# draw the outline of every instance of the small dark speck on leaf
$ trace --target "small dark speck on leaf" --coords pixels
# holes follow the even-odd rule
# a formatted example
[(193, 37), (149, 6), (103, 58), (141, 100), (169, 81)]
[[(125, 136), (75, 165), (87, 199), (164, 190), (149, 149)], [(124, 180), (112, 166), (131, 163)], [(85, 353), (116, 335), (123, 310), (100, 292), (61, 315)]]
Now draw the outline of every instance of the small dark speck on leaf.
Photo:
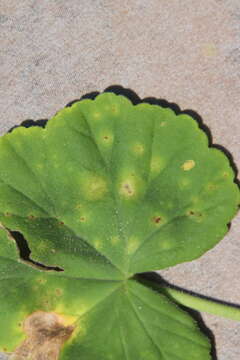
[(153, 218), (155, 219), (153, 219), (156, 224), (159, 224), (161, 221), (161, 217), (159, 216), (155, 217)]

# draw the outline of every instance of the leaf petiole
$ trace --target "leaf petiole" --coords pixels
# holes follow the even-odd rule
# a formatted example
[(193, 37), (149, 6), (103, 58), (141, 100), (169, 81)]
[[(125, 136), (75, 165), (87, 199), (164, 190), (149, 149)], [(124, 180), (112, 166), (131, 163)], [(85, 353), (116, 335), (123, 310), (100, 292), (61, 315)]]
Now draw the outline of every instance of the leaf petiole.
[(171, 287), (165, 286), (161, 288), (161, 292), (162, 292), (173, 300), (184, 306), (189, 307), (195, 310), (221, 316), (230, 319), (240, 321), (240, 306), (232, 304), (224, 303), (220, 302), (220, 301), (204, 297), (199, 297), (201, 296), (195, 294), (191, 294), (185, 291)]

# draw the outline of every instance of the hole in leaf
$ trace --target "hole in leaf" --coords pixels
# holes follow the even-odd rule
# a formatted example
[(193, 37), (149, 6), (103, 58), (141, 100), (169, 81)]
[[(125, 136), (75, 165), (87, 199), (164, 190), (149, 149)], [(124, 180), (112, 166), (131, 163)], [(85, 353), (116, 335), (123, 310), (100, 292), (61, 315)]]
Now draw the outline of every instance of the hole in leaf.
[(8, 229), (8, 230), (12, 237), (15, 241), (18, 249), (19, 251), (20, 258), (24, 261), (29, 263), (42, 270), (44, 270), (48, 271), (52, 270), (60, 272), (65, 270), (61, 268), (56, 266), (48, 266), (40, 263), (30, 258), (31, 251), (25, 238), (20, 232), (16, 231), (12, 231)]

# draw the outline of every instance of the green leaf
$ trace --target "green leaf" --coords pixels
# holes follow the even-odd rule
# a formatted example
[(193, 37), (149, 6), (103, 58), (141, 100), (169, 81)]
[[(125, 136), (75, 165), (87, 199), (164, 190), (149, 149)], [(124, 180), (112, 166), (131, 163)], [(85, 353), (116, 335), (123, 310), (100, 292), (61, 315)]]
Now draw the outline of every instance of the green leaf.
[[(109, 359), (146, 360), (210, 359), (208, 342), (199, 331), (191, 318), (165, 297), (132, 279), (134, 274), (169, 267), (181, 262), (195, 259), (214, 246), (227, 232), (227, 225), (235, 214), (240, 201), (238, 187), (233, 182), (234, 174), (225, 155), (217, 149), (209, 148), (207, 137), (194, 120), (187, 115), (177, 115), (169, 109), (147, 104), (133, 105), (124, 97), (104, 92), (94, 100), (84, 100), (60, 111), (48, 122), (45, 129), (34, 127), (28, 129), (20, 127), (0, 139), (0, 220), (4, 228), (22, 233), (31, 251), (31, 259), (45, 266), (63, 268), (60, 273), (20, 259), (14, 240), (2, 229), (0, 233), (0, 328), (5, 330), (0, 333), (0, 349), (12, 351), (18, 347), (18, 351), (37, 351), (33, 334), (39, 321), (45, 321), (45, 314), (58, 317), (50, 320), (66, 335), (56, 340), (55, 352), (62, 349), (60, 359), (105, 360)], [(31, 335), (27, 336), (29, 326)]]

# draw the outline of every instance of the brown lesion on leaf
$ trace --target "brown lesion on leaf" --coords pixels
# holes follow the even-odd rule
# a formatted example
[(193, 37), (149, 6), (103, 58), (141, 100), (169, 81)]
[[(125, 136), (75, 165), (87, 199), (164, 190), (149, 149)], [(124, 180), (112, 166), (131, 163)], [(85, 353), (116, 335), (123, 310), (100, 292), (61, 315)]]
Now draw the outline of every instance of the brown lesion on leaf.
[(13, 215), (9, 212), (5, 212), (4, 216), (5, 215), (7, 217), (11, 217)]
[(202, 222), (203, 218), (203, 214), (201, 212), (192, 210), (188, 210), (186, 214), (187, 214), (188, 217), (193, 219), (198, 222)]
[(23, 342), (10, 357), (10, 360), (55, 360), (59, 359), (60, 350), (64, 344), (73, 334), (75, 327), (72, 325), (66, 325), (63, 317), (53, 312), (36, 311), (25, 320), (23, 327), (27, 337)]
[(153, 218), (153, 222), (158, 225), (159, 224), (161, 223), (162, 219), (160, 216), (156, 216)]
[(130, 184), (127, 183), (123, 185), (123, 188), (125, 192), (129, 195), (132, 195), (133, 194), (133, 190)]

